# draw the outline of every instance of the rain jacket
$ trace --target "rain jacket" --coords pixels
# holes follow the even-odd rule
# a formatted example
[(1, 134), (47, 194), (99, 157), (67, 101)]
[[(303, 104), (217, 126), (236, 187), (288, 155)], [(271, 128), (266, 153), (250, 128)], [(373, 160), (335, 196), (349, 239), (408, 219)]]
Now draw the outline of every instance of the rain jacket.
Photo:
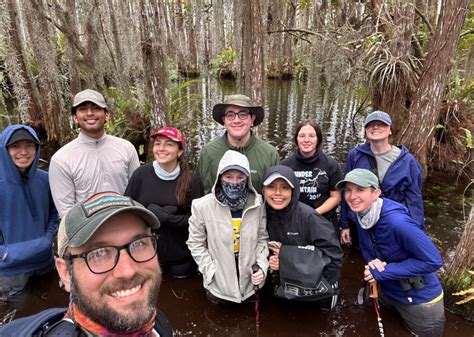
[(235, 151), (227, 151), (219, 162), (218, 173), (211, 193), (193, 201), (191, 211), (192, 215), (189, 220), (189, 237), (187, 244), (203, 276), (204, 287), (213, 295), (224, 300), (240, 303), (255, 293), (251, 280), (252, 266), (256, 263), (266, 276), (268, 265), (268, 250), (267, 246), (268, 236), (266, 229), (266, 218), (262, 198), (253, 187), (251, 180), (248, 180), (249, 196), (246, 204), (243, 210), (240, 231), (240, 246), (237, 267), (235, 262), (232, 217), (229, 207), (219, 202), (216, 196), (216, 187), (219, 182), (219, 176), (224, 168), (231, 164), (241, 166), (249, 170), (249, 165), (245, 156)]
[(37, 168), (40, 157), (40, 148), (38, 144), (35, 158), (30, 168), (26, 178), (22, 178), (10, 156), (6, 145), (13, 132), (21, 128), (27, 130), (40, 144), (34, 129), (24, 125), (10, 125), (0, 134), (0, 249), (7, 249), (7, 255), (5, 259), (0, 261), (0, 276), (11, 276), (43, 269), (53, 262), (52, 242), (57, 230), (58, 220), (58, 214), (54, 206), (50, 191), (47, 172)]
[(260, 139), (253, 132), (248, 143), (243, 147), (236, 148), (228, 143), (227, 133), (209, 143), (202, 149), (199, 160), (197, 170), (201, 178), (205, 194), (210, 193), (216, 179), (216, 175), (219, 162), (224, 154), (228, 150), (234, 150), (243, 154), (247, 157), (250, 163), (251, 180), (256, 191), (260, 193), (264, 175), (267, 168), (271, 166), (276, 165), (280, 162), (278, 153), (274, 147), (268, 143)]
[[(405, 146), (401, 145), (401, 152), (397, 159), (390, 165), (380, 186), (383, 197), (389, 198), (402, 204), (408, 208), (409, 214), (422, 230), (424, 227), (424, 210), (422, 194), (422, 168), (416, 159)], [(356, 168), (363, 168), (373, 171), (368, 158), (369, 157), (373, 158), (373, 162), (376, 162), (375, 156), (370, 148), (370, 144), (366, 143), (359, 146), (350, 151), (346, 163), (345, 174)], [(349, 208), (342, 195), (340, 228), (348, 228), (347, 215)]]
[[(361, 227), (354, 212), (349, 211), (350, 220), (358, 224), (359, 240), (362, 255), (366, 263), (376, 258), (387, 263), (383, 272), (379, 272), (375, 269), (370, 271), (379, 284), (383, 294), (395, 301), (404, 304), (419, 304), (429, 302), (442, 294), (442, 288), (435, 272), (443, 265), (441, 256), (431, 241), (410, 216), (404, 206), (384, 197), (379, 219), (373, 227), (367, 230)], [(416, 276), (420, 276), (424, 285), (422, 289), (403, 290), (400, 280), (405, 280)]]
[[(318, 300), (334, 295), (334, 290), (329, 289), (340, 279), (343, 253), (333, 224), (323, 217), (315, 212), (313, 208), (299, 201), (300, 192), (298, 187), (292, 190), (292, 197), (289, 205), (282, 210), (275, 210), (267, 204), (267, 225), (270, 241), (277, 241), (282, 243), (279, 256), (280, 264), (280, 286), (276, 293), (277, 297), (307, 301)], [(294, 186), (299, 187), (299, 182), (291, 168), (283, 165), (268, 168), (265, 179), (276, 171), (291, 181)]]
[[(65, 315), (67, 308), (50, 308), (30, 316), (16, 319), (0, 327), (0, 337), (22, 336), (45, 337), (61, 337), (65, 336), (74, 337), (84, 337), (88, 335), (85, 332), (69, 320), (63, 319)], [(160, 337), (172, 337), (173, 333), (171, 325), (165, 315), (158, 309), (157, 314), (155, 319), (154, 330), (158, 333)]]

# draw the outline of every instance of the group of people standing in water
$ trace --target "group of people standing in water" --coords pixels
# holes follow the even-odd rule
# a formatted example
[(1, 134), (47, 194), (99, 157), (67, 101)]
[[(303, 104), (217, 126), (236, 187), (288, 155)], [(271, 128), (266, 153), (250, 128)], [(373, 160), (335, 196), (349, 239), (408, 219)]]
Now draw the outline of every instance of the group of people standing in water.
[[(366, 142), (349, 152), (344, 175), (337, 161), (322, 150), (323, 136), (320, 126), (312, 120), (303, 121), (297, 127), (293, 138), (296, 148), (293, 154), (281, 161), (275, 148), (258, 137), (251, 129), (264, 121), (264, 108), (254, 105), (245, 95), (231, 95), (213, 108), (213, 119), (225, 128), (225, 133), (202, 148), (196, 173), (191, 171), (186, 159), (186, 138), (180, 130), (167, 126), (151, 133), (154, 161), (134, 169), (124, 191), (116, 191), (140, 203), (158, 218), (160, 225), (152, 230), (158, 236), (157, 249), (161, 270), (175, 277), (182, 278), (201, 273), (207, 298), (213, 303), (250, 301), (257, 287), (281, 300), (312, 302), (316, 306), (330, 310), (337, 304), (343, 256), (342, 243), (359, 247), (366, 265), (361, 273), (366, 282), (378, 282), (383, 303), (393, 307), (400, 313), (408, 329), (418, 336), (442, 336), (444, 327), (443, 291), (435, 271), (443, 265), (440, 255), (424, 231), (422, 188), (422, 170), (415, 158), (404, 146), (398, 147), (390, 144), (391, 117), (383, 111), (370, 112), (364, 123)], [(3, 154), (2, 165), (9, 157), (13, 128), (9, 132), (5, 130), (0, 137)], [(98, 96), (87, 96), (88, 100), (77, 101), (76, 109), (86, 106), (92, 115), (94, 106), (107, 107)], [(37, 138), (32, 129), (25, 127), (37, 149)], [(3, 238), (6, 230), (2, 224)], [(340, 205), (340, 217), (336, 214)]]

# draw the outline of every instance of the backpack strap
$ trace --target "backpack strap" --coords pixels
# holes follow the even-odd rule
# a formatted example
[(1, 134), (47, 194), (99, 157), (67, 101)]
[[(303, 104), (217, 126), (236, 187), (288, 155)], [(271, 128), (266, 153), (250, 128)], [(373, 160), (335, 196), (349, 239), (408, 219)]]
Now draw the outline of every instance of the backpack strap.
[(160, 337), (173, 337), (173, 331), (170, 324), (168, 320), (162, 311), (158, 310), (157, 311), (157, 315), (155, 319), (155, 323), (154, 326), (155, 330), (159, 333)]
[(43, 336), (46, 331), (53, 325), (57, 322), (62, 320), (67, 309), (65, 308), (51, 308), (34, 315), (17, 319), (7, 324), (0, 329), (0, 336)]
[(87, 335), (76, 325), (70, 321), (61, 319), (49, 327), (44, 333), (38, 336), (51, 337), (58, 337), (56, 336), (65, 337), (86, 337)]
[(367, 159), (369, 163), (370, 169), (377, 177), (377, 178), (379, 177), (378, 172), (378, 168), (376, 160), (373, 156), (369, 155), (366, 155)]

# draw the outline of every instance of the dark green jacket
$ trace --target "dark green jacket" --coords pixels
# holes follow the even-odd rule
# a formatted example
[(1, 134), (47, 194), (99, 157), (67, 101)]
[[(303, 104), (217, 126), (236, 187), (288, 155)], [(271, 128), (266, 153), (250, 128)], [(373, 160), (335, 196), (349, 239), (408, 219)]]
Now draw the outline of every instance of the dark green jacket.
[(219, 161), (227, 150), (234, 150), (246, 155), (250, 163), (252, 185), (260, 194), (263, 181), (263, 177), (267, 168), (271, 166), (278, 165), (280, 161), (277, 150), (270, 144), (258, 138), (253, 132), (247, 145), (243, 147), (234, 147), (228, 143), (227, 132), (223, 135), (215, 139), (209, 143), (202, 149), (197, 170), (201, 178), (205, 194), (209, 194), (215, 182)]

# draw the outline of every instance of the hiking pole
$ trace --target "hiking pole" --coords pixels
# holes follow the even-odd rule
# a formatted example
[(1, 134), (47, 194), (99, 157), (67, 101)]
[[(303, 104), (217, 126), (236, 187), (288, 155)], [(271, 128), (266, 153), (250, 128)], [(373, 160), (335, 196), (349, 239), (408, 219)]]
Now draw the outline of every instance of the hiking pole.
[(380, 313), (380, 308), (378, 299), (378, 295), (377, 282), (375, 281), (369, 283), (370, 287), (370, 292), (369, 297), (372, 298), (374, 304), (374, 308), (376, 313), (378, 324), (379, 329), (379, 333), (381, 337), (384, 337), (384, 328), (382, 323), (382, 319)]
[[(255, 307), (256, 323), (257, 335), (260, 324), (260, 310), (259, 305), (260, 307), (259, 291), (259, 287), (258, 285), (254, 285), (255, 297)], [(254, 273), (258, 272), (260, 268), (259, 267), (257, 263), (256, 262), (253, 266), (252, 264), (252, 272)]]

